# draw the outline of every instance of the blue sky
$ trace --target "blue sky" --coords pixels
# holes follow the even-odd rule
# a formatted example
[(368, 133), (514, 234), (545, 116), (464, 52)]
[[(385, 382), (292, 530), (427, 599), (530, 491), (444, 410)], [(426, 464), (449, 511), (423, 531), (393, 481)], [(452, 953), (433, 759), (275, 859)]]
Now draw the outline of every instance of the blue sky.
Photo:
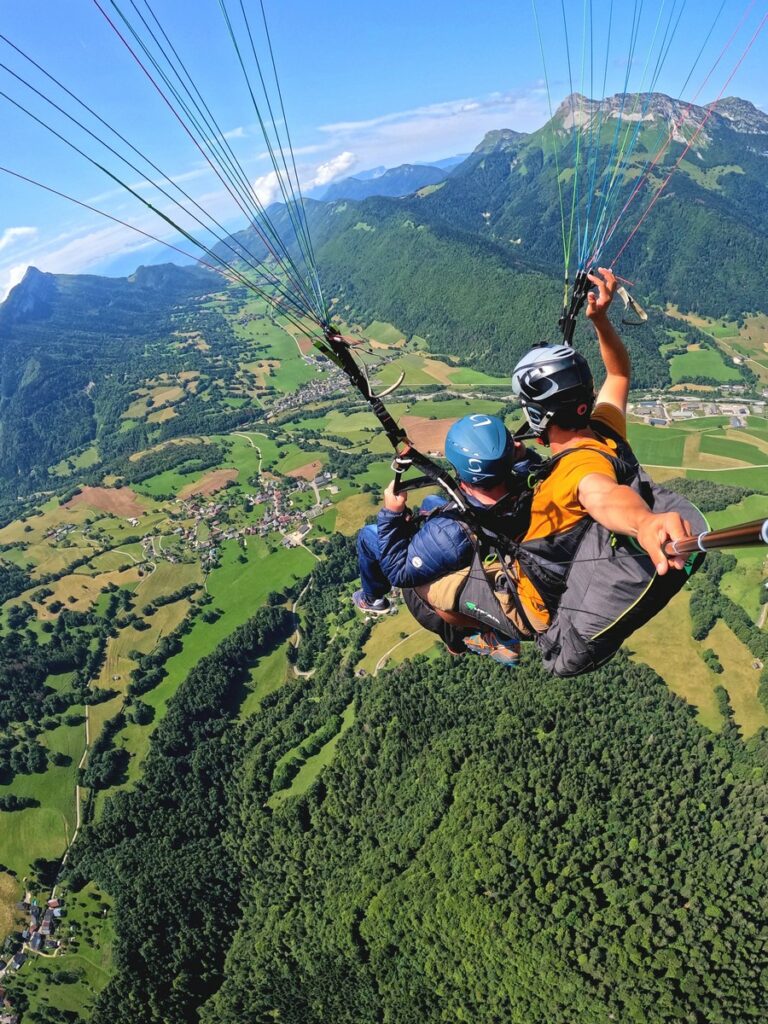
[[(390, 0), (385, 4), (344, 0), (265, 0), (301, 181), (307, 189), (374, 166), (434, 160), (473, 149), (491, 128), (535, 129), (547, 120), (549, 107), (538, 40), (530, 1)], [(4, 6), (0, 32), (90, 105), (233, 230), (245, 220), (92, 0), (26, 0)], [(683, 96), (703, 104), (716, 98), (765, 12), (765, 0), (615, 0), (593, 5), (594, 72), (582, 74), (583, 0), (562, 0), (567, 15), (573, 87), (597, 96), (622, 90), (628, 73), (630, 90), (647, 84), (668, 18), (679, 23), (656, 88), (677, 97), (712, 24), (714, 29)], [(0, 298), (30, 264), (55, 272), (127, 273), (140, 263), (174, 259), (174, 255), (126, 229), (2, 174), (0, 196)], [(265, 146), (216, 0), (152, 0), (152, 7), (194, 77), (262, 200), (276, 195)], [(170, 229), (102, 174), (0, 96), (4, 142), (1, 163), (172, 241), (180, 241)], [(570, 92), (561, 0), (536, 0), (554, 106)], [(70, 139), (117, 170), (119, 163), (0, 67), (0, 90), (40, 115)], [(768, 31), (766, 27), (724, 94), (744, 97), (768, 111)], [(78, 109), (0, 39), (0, 61), (73, 112)], [(633, 11), (643, 8), (633, 60), (628, 59)], [(736, 28), (738, 33), (703, 89), (706, 74)], [(257, 0), (245, 0), (255, 27), (260, 18)], [(612, 9), (611, 45), (605, 62), (608, 18)], [(142, 177), (122, 168), (125, 180), (135, 185)], [(130, 0), (120, 0), (120, 7), (136, 21)], [(99, 0), (112, 19), (119, 20), (109, 0)], [(226, 0), (234, 18), (240, 0)], [(143, 13), (145, 0), (133, 0)]]

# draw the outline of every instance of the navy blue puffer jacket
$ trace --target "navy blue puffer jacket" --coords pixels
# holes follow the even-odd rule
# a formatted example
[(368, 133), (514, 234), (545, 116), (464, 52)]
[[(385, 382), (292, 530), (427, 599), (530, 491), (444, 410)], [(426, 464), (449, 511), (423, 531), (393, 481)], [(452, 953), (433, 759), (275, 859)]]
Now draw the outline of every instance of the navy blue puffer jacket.
[(381, 568), (392, 585), (401, 588), (413, 588), (436, 580), (471, 564), (473, 545), (465, 530), (454, 516), (436, 511), (426, 520), (419, 516), (380, 510), (377, 520)]
[[(380, 553), (379, 560), (381, 568), (393, 587), (412, 588), (427, 584), (470, 565), (473, 554), (473, 543), (455, 513), (446, 508), (445, 513), (435, 509), (426, 519), (422, 516), (380, 510), (377, 519)], [(526, 477), (532, 466), (541, 463), (541, 456), (527, 448), (526, 457), (514, 465), (515, 474)], [(478, 506), (482, 504), (466, 494), (467, 501)]]

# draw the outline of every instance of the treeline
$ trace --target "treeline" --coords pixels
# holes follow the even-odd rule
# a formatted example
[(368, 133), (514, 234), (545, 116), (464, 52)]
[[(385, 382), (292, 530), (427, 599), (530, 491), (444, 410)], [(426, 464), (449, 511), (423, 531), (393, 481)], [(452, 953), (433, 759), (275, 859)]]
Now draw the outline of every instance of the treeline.
[(329, 454), (328, 461), (325, 468), (329, 473), (337, 475), (340, 479), (351, 479), (365, 472), (372, 463), (382, 460), (380, 455), (357, 451), (353, 452), (334, 448), (328, 449)]
[(182, 649), (182, 637), (190, 631), (198, 609), (192, 609), (191, 613), (168, 635), (160, 639), (151, 652), (144, 654), (138, 651), (131, 651), (130, 656), (137, 662), (136, 666), (131, 672), (128, 694), (132, 697), (137, 697), (155, 688), (166, 675), (165, 664), (170, 658)]
[(687, 498), (703, 513), (723, 510), (733, 504), (737, 504), (745, 498), (757, 492), (752, 489), (736, 486), (717, 483), (709, 480), (699, 480), (675, 477), (664, 482), (664, 487)]
[(148, 452), (136, 460), (125, 459), (115, 470), (127, 484), (137, 483), (168, 470), (175, 469), (183, 473), (186, 469), (189, 473), (218, 465), (226, 453), (221, 445), (201, 442), (189, 442), (191, 443), (170, 444), (154, 451)]
[[(15, 775), (46, 771), (49, 752), (35, 738), (36, 734), (55, 727), (68, 719), (66, 713), (75, 705), (100, 703), (114, 697), (114, 691), (106, 688), (91, 687), (90, 683), (100, 672), (109, 638), (117, 635), (118, 628), (128, 623), (131, 616), (132, 597), (129, 591), (115, 589), (109, 594), (103, 615), (64, 610), (54, 622), (43, 623), (48, 627), (46, 642), (42, 643), (34, 633), (15, 628), (0, 638), (0, 735), (0, 766), (0, 783), (10, 783)], [(47, 685), (48, 676), (71, 672), (71, 680), (67, 686), (55, 689)], [(19, 615), (26, 616), (26, 609), (32, 612), (31, 606), (13, 606)], [(9, 622), (17, 621), (9, 611)], [(14, 727), (23, 725), (23, 733)]]
[(0, 559), (0, 605), (16, 597), (32, 586), (32, 579), (25, 570), (13, 563)]
[(36, 636), (13, 632), (0, 637), (0, 730), (15, 722), (37, 722), (47, 715), (60, 711), (76, 701), (74, 694), (59, 693), (46, 689), (45, 682), (48, 675), (76, 670), (85, 664), (89, 653), (90, 636), (79, 628), (70, 629), (63, 615), (58, 621), (48, 643), (42, 645)]
[(116, 746), (114, 740), (117, 734), (124, 728), (126, 723), (125, 714), (121, 711), (105, 722), (96, 740), (91, 744), (86, 765), (79, 773), (79, 784), (90, 789), (105, 789), (122, 781), (128, 763), (129, 755), (125, 749)]
[(194, 1018), (194, 1008), (221, 985), (224, 953), (241, 908), (246, 906), (237, 865), (228, 844), (234, 836), (229, 827), (239, 811), (232, 801), (232, 783), (247, 752), (243, 745), (244, 727), (234, 721), (251, 665), (284, 641), (293, 629), (292, 616), (283, 606), (269, 604), (221, 644), (212, 655), (202, 659), (180, 687), (153, 736), (143, 775), (131, 791), (120, 791), (108, 800), (102, 818), (84, 831), (72, 851), (69, 866), (75, 887), (92, 878), (117, 898), (119, 913), (116, 917), (115, 977), (101, 994), (93, 1021), (132, 1024), (137, 1021), (184, 1022)]

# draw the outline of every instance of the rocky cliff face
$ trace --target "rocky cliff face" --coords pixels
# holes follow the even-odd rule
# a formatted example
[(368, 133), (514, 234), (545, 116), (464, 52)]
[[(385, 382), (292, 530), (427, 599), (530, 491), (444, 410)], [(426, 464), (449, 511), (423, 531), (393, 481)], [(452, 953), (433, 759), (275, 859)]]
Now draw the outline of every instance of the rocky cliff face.
[(641, 120), (650, 123), (665, 122), (676, 138), (683, 125), (695, 129), (704, 124), (699, 136), (702, 143), (708, 141), (713, 131), (719, 127), (747, 134), (768, 135), (768, 115), (746, 100), (731, 97), (718, 101), (712, 113), (709, 106), (701, 106), (672, 98), (662, 93), (644, 94), (619, 94), (600, 100), (594, 100), (575, 92), (562, 101), (553, 118), (565, 129), (584, 126), (601, 115), (603, 119), (620, 118), (629, 123)]
[(54, 275), (41, 272), (36, 267), (29, 267), (22, 281), (12, 289), (7, 298), (0, 308), (0, 343), (4, 336), (3, 326), (47, 318), (50, 312), (57, 293), (56, 279)]

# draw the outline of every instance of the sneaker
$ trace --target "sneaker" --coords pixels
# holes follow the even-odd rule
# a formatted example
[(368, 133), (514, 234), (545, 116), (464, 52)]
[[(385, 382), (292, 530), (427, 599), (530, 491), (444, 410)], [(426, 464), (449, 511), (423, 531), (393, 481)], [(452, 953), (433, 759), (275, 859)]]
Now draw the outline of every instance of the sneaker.
[(352, 599), (356, 607), (364, 613), (377, 615), (387, 613), (391, 606), (389, 601), (386, 597), (373, 600), (367, 599), (363, 591), (359, 590), (353, 593)]
[(483, 656), (488, 656), (493, 660), (500, 664), (510, 668), (516, 668), (520, 658), (520, 645), (519, 641), (508, 639), (501, 641), (493, 631), (482, 634), (479, 633), (465, 639), (464, 644), (470, 652)]

